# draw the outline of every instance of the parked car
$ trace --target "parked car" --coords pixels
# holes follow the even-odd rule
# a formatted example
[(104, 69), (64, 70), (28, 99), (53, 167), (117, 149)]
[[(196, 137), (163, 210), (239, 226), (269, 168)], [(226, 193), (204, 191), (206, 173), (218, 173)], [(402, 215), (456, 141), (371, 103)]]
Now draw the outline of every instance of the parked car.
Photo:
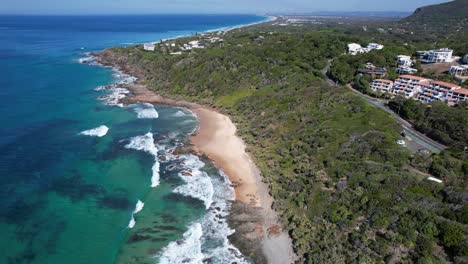
[(401, 145), (405, 145), (405, 141), (403, 140), (397, 140), (397, 144)]

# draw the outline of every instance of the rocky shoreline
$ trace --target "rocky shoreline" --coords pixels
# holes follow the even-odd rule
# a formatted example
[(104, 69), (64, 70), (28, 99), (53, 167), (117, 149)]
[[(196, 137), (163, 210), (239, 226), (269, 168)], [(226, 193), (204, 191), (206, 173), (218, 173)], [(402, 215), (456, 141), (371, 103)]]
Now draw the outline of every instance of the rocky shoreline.
[[(272, 208), (273, 199), (269, 194), (267, 185), (263, 183), (260, 172), (246, 153), (244, 144), (235, 134), (235, 127), (227, 116), (223, 115), (213, 108), (182, 100), (175, 100), (158, 95), (147, 87), (143, 71), (128, 64), (126, 58), (117, 56), (110, 50), (106, 50), (100, 53), (93, 53), (99, 64), (115, 68), (124, 73), (139, 78), (136, 83), (122, 86), (131, 92), (131, 96), (125, 97), (121, 102), (125, 104), (140, 102), (167, 105), (187, 108), (194, 112), (199, 120), (199, 128), (191, 138), (192, 145), (190, 149), (185, 151), (194, 152), (210, 159), (228, 175), (236, 190), (236, 200), (232, 206), (228, 221), (230, 227), (237, 231), (228, 238), (244, 255), (249, 257), (256, 263), (293, 263), (298, 259), (293, 251), (292, 242), (286, 231), (282, 230), (277, 214)], [(218, 154), (216, 145), (222, 144), (227, 140), (233, 140), (234, 148), (239, 149), (236, 157), (225, 157), (224, 150)], [(227, 138), (221, 138), (216, 142), (215, 134), (227, 134)], [(240, 163), (245, 163), (242, 167)], [(235, 168), (231, 168), (234, 164)]]

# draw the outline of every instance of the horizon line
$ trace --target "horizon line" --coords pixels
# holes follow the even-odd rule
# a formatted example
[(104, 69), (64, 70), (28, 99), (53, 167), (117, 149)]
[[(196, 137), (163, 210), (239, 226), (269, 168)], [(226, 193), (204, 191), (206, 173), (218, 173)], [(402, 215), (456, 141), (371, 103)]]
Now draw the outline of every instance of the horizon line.
[(327, 11), (322, 11), (298, 12), (267, 12), (245, 13), (241, 12), (229, 13), (215, 13), (217, 12), (209, 13), (198, 12), (190, 13), (191, 12), (183, 13), (170, 12), (154, 13), (74, 13), (76, 14), (70, 13), (0, 13), (0, 16), (124, 16), (139, 15), (143, 16), (148, 15), (148, 16), (153, 15), (244, 15), (267, 16), (279, 16), (298, 15), (296, 16), (305, 15), (303, 16), (312, 15), (316, 15), (321, 13), (326, 14), (340, 14), (370, 14), (374, 13), (378, 14), (391, 13), (399, 13), (404, 14), (412, 13), (415, 11), (397, 11), (393, 10), (387, 11), (364, 11), (360, 10), (352, 11)]

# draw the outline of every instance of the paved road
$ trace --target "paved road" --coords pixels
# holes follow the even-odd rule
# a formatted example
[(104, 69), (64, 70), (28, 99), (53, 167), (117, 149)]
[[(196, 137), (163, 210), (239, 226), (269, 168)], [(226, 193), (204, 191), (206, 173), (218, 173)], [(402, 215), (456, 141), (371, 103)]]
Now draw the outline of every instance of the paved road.
[(349, 89), (372, 105), (383, 110), (393, 116), (397, 121), (403, 127), (403, 131), (406, 135), (407, 141), (407, 145), (411, 150), (416, 151), (423, 149), (429, 150), (437, 153), (441, 151), (447, 147), (429, 138), (423, 134), (414, 129), (412, 125), (408, 122), (399, 116), (389, 108), (386, 105), (387, 101), (375, 98), (365, 95), (354, 89), (350, 85), (346, 85)]
[[(374, 106), (383, 110), (393, 116), (397, 121), (403, 127), (403, 131), (406, 135), (406, 144), (409, 149), (415, 152), (419, 150), (424, 149), (434, 152), (438, 153), (447, 147), (429, 138), (423, 134), (415, 130), (411, 124), (399, 116), (394, 112), (386, 106), (387, 101), (375, 98), (365, 95), (354, 89), (348, 83), (347, 87), (356, 94), (362, 98), (368, 103)], [(327, 77), (327, 81), (332, 87), (337, 85), (334, 81), (329, 78), (327, 74), (330, 68), (332, 60), (329, 60), (327, 66), (323, 70), (323, 74)]]

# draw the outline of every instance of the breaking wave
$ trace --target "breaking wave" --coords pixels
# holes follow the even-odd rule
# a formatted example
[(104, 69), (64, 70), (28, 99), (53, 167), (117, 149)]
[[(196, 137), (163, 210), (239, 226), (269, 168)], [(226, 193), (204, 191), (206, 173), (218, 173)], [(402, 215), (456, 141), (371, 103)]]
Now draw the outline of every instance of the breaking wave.
[(144, 203), (142, 201), (138, 200), (134, 210), (131, 216), (130, 223), (129, 221), (128, 228), (130, 228), (130, 229), (134, 227), (136, 223), (134, 216), (136, 214), (142, 210), (144, 206)]
[(83, 131), (79, 134), (84, 135), (91, 136), (102, 137), (106, 135), (109, 129), (107, 126), (103, 125), (96, 128), (84, 131)]
[(191, 155), (183, 155), (179, 158), (181, 158), (184, 170), (178, 174), (184, 180), (185, 184), (174, 189), (174, 192), (177, 193), (199, 199), (204, 202), (206, 209), (210, 207), (213, 202), (214, 188), (211, 179), (206, 172), (201, 170), (205, 165), (197, 156)]
[(140, 103), (142, 104), (138, 104), (134, 109), (137, 114), (137, 117), (141, 119), (155, 119), (159, 117), (159, 115), (154, 106), (154, 105), (147, 103)]
[(125, 147), (129, 149), (132, 149), (146, 152), (150, 154), (154, 157), (155, 161), (154, 166), (153, 164), (152, 170), (151, 187), (155, 187), (159, 185), (159, 181), (160, 175), (159, 177), (160, 164), (158, 158), (158, 150), (154, 142), (153, 134), (150, 131), (146, 134), (141, 136), (133, 137), (130, 141)]
[[(104, 101), (106, 105), (123, 107), (123, 104), (119, 101), (124, 98), (130, 93), (127, 89), (114, 86), (110, 86), (105, 88), (103, 88), (110, 92), (108, 94), (98, 97), (98, 100)], [(104, 89), (101, 87), (99, 87), (95, 89)]]
[(136, 205), (135, 208), (134, 212), (132, 213), (136, 214), (142, 210), (144, 206), (144, 203), (142, 201), (138, 200)]
[(170, 243), (164, 250), (160, 257), (159, 263), (162, 264), (182, 263), (189, 264), (197, 264), (202, 263), (205, 256), (202, 253), (202, 244), (201, 240), (203, 233), (201, 224), (195, 223), (189, 227), (189, 230), (183, 234), (183, 239)]
[(228, 237), (236, 231), (229, 228), (227, 221), (231, 206), (231, 202), (235, 199), (235, 193), (227, 176), (221, 171), (214, 175), (209, 175), (201, 169), (206, 165), (196, 156), (188, 154), (178, 156), (178, 167), (183, 170), (178, 175), (184, 180), (185, 184), (176, 188), (174, 192), (199, 199), (203, 201), (207, 212), (200, 220), (190, 225), (187, 232), (183, 235), (183, 239), (170, 243), (162, 252), (160, 256), (160, 263), (234, 263), (245, 264), (249, 262), (236, 247), (229, 242)]

